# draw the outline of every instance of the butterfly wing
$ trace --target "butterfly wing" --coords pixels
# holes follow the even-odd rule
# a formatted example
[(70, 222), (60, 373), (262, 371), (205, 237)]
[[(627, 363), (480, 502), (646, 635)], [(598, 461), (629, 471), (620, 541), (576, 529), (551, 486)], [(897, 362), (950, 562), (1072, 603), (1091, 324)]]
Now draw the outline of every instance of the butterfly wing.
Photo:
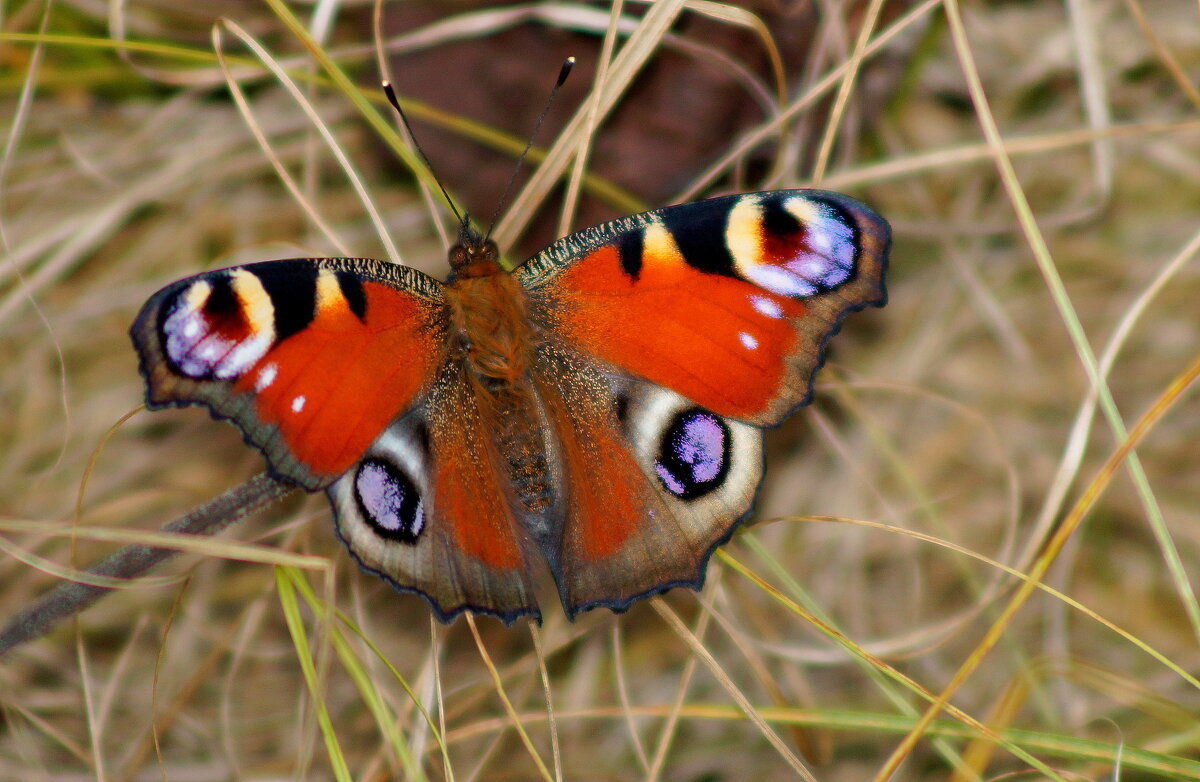
[(141, 360), (149, 407), (197, 404), (236, 424), (249, 442), (264, 453), (272, 473), (312, 491), (327, 487), (340, 535), (359, 564), (401, 589), (426, 595), (444, 622), (465, 608), (492, 613), (510, 622), (522, 614), (536, 614), (526, 555), (530, 549), (513, 516), (484, 421), (458, 361), (447, 359), (447, 315), (442, 284), (414, 269), (363, 259), (306, 259), (262, 263), (211, 272), (176, 282), (151, 297), (130, 331)]
[(524, 614), (540, 617), (533, 594), (530, 557), (536, 546), (524, 524), (516, 517), (509, 484), (494, 442), (494, 427), (466, 378), (461, 361), (447, 361), (425, 403), (392, 424), (367, 450), (360, 462), (327, 490), (334, 508), (338, 533), (360, 565), (390, 582), (396, 589), (422, 594), (445, 623), (463, 610), (490, 613), (508, 624)]
[(789, 190), (720, 197), (619, 219), (561, 239), (522, 265), (516, 273), (529, 292), (532, 309), (548, 330), (614, 371), (664, 386), (720, 415), (760, 426), (775, 425), (810, 397), (813, 376), (823, 363), (825, 345), (849, 312), (885, 303), (884, 275), (890, 235), (887, 224), (868, 207), (844, 195), (822, 191)]
[(719, 416), (668, 389), (643, 382), (604, 374), (564, 346), (543, 345), (533, 375), (558, 447), (556, 461), (562, 476), (559, 504), (561, 538), (546, 552), (568, 616), (602, 605), (620, 613), (638, 599), (678, 586), (701, 588), (708, 559), (715, 548), (727, 540), (752, 504), (764, 470), (760, 428)]
[(888, 224), (867, 207), (841, 194), (804, 190), (767, 192), (717, 198), (624, 218), (566, 237), (535, 256), (515, 272), (529, 294), (531, 316), (545, 334), (534, 373), (558, 443), (564, 502), (557, 548), (548, 554), (568, 614), (602, 605), (620, 612), (638, 598), (676, 586), (701, 587), (708, 558), (751, 509), (762, 475), (761, 431), (810, 399), (812, 378), (823, 362), (826, 343), (849, 312), (885, 302), (884, 276), (889, 238)]
[(411, 268), (364, 259), (302, 259), (261, 263), (215, 271), (181, 280), (157, 292), (142, 309), (131, 330), (151, 408), (200, 404), (217, 416), (235, 422), (250, 443), (263, 452), (273, 474), (312, 491), (325, 487), (354, 464), (387, 424), (431, 386), (443, 350), (445, 325), (441, 283)]

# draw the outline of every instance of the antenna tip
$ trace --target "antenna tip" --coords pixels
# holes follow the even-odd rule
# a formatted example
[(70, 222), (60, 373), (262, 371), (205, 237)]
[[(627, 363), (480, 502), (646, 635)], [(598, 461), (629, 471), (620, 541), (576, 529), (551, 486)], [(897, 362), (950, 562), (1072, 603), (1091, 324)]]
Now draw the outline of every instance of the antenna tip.
[(389, 80), (383, 80), (381, 83), (383, 90), (390, 104), (403, 116), (403, 113), (399, 105), (395, 91)]
[(576, 61), (575, 56), (570, 56), (565, 60), (559, 73), (555, 88), (561, 87), (568, 77)]

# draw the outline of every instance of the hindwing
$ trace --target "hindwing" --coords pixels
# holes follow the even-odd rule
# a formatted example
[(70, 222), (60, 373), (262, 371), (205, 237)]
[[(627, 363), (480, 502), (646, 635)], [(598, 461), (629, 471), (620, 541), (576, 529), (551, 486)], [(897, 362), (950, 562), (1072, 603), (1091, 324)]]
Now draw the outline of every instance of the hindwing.
[(763, 459), (760, 429), (713, 413), (671, 390), (641, 381), (604, 374), (564, 346), (546, 345), (540, 352), (534, 376), (557, 447), (556, 459), (562, 479), (559, 483), (556, 526), (561, 531), (548, 555), (567, 615), (602, 606), (620, 612), (641, 598), (679, 586), (701, 588), (707, 563), (714, 549), (729, 538), (750, 509), (762, 477)]
[(525, 614), (540, 618), (534, 595), (531, 558), (538, 550), (527, 525), (518, 514), (505, 468), (492, 437), (494, 423), (465, 378), (462, 364), (446, 362), (426, 402), (389, 426), (354, 467), (328, 489), (339, 535), (361, 566), (385, 579), (397, 589), (424, 595), (443, 622), (466, 610), (488, 613), (508, 623)]

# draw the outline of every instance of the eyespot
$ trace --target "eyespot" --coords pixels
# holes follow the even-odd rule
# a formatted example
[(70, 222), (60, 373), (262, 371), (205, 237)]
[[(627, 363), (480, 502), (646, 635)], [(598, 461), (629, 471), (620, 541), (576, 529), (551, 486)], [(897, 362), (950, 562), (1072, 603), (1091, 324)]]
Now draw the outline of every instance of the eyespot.
[(700, 408), (689, 408), (675, 415), (663, 435), (654, 468), (661, 482), (668, 492), (684, 500), (697, 499), (717, 489), (724, 483), (730, 469), (731, 434), (726, 422), (718, 416)]
[(410, 544), (415, 543), (424, 528), (425, 516), (423, 501), (413, 482), (391, 463), (377, 459), (369, 459), (362, 462), (357, 471), (354, 484), (354, 493), (362, 515), (376, 534), (387, 539)]
[(858, 248), (858, 239), (853, 218), (832, 201), (818, 197), (783, 193), (754, 197), (748, 196), (738, 199), (729, 213), (726, 242), (739, 276), (763, 289), (784, 297), (801, 299), (827, 292), (847, 282), (853, 276)]
[(190, 378), (200, 379), (235, 380), (251, 369), (269, 351), (276, 339), (273, 302), (258, 276), (245, 269), (232, 269), (197, 280), (178, 291), (163, 308), (159, 328), (165, 357), (174, 370)]

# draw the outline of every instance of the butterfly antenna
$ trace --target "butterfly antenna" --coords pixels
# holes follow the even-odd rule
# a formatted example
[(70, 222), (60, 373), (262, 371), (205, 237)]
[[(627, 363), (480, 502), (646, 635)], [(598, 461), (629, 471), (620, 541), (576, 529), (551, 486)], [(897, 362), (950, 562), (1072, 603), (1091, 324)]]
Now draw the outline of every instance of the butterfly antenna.
[(389, 102), (398, 114), (411, 140), (416, 151), (433, 177), (444, 197), (460, 224), (465, 226), (467, 221), (457, 208), (455, 204), (419, 143), (406, 115), (399, 102), (393, 87), (389, 81), (385, 80), (381, 84)]
[(518, 173), (539, 132), (557, 93), (568, 77), (576, 61), (575, 57), (571, 56), (564, 61), (555, 84), (552, 89), (529, 137), (527, 143), (514, 168), (500, 200), (492, 217), (485, 239), (488, 240), (501, 212), (506, 204), (509, 195)]

